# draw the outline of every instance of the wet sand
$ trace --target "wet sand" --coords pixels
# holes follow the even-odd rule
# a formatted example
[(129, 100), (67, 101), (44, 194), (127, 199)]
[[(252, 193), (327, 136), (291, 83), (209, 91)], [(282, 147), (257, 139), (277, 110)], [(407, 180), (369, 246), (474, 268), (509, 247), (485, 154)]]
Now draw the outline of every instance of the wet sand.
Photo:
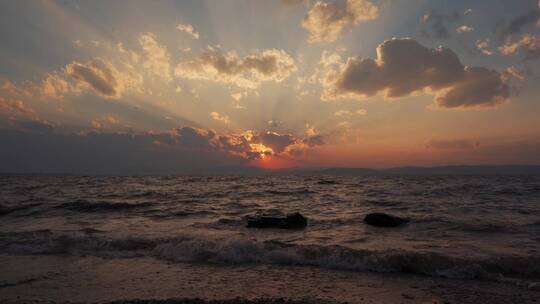
[[(504, 283), (482, 281), (442, 279), (404, 274), (385, 274), (338, 271), (308, 267), (261, 265), (237, 265), (233, 266), (198, 264), (168, 263), (150, 258), (108, 258), (42, 255), (30, 256), (0, 255), (0, 303), (107, 303), (115, 301), (122, 303), (224, 303), (228, 304), (245, 303), (390, 303), (540, 303), (540, 291), (533, 285), (527, 287)], [(226, 302), (215, 302), (224, 299), (231, 300)], [(162, 302), (168, 299), (176, 301)]]

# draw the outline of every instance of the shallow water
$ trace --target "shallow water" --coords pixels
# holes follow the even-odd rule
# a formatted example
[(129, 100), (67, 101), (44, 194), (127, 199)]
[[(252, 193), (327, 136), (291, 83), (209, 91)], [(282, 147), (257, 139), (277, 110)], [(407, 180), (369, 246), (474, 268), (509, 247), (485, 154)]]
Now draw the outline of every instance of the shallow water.
[[(540, 176), (379, 176), (375, 177), (329, 176), (123, 177), (35, 176), (1, 176), (0, 181), (0, 254), (86, 255), (108, 258), (127, 257), (152, 257), (160, 260), (185, 263), (244, 264), (304, 265), (350, 271), (403, 272), (454, 278), (509, 280), (540, 280)], [(245, 227), (245, 217), (257, 214), (283, 214), (299, 211), (310, 219), (308, 227), (299, 231), (249, 229)], [(387, 229), (367, 226), (361, 220), (368, 212), (385, 212), (409, 218), (411, 222), (403, 227)]]

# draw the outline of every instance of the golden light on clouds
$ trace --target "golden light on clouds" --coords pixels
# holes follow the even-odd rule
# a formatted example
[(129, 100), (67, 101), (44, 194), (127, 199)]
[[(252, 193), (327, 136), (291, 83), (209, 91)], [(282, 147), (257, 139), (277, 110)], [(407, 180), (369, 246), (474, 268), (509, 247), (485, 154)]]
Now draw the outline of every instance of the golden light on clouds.
[(259, 153), (261, 158), (265, 158), (266, 156), (273, 155), (274, 153), (274, 151), (270, 148), (262, 144), (250, 144), (251, 149), (255, 152)]
[[(369, 159), (391, 162), (393, 152), (407, 151), (425, 156), (404, 158), (402, 162), (436, 163), (437, 147), (453, 146), (465, 155), (480, 153), (486, 146), (512, 145), (516, 162), (533, 162), (537, 159), (529, 154), (540, 140), (540, 127), (537, 122), (540, 105), (536, 102), (540, 53), (538, 28), (540, 12), (536, 2), (515, 4), (508, 13), (491, 7), (500, 16), (498, 27), (482, 8), (483, 2), (456, 1), (451, 8), (432, 2), (422, 5), (364, 0), (248, 2), (209, 2), (202, 1), (154, 4), (142, 2), (118, 9), (123, 5), (76, 1), (70, 4), (53, 1), (36, 2), (31, 8), (13, 0), (0, 5), (17, 16), (0, 13), (6, 20), (16, 22), (21, 31), (7, 30), (0, 35), (3, 41), (0, 59), (3, 69), (0, 81), (0, 128), (11, 131), (69, 137), (56, 142), (74, 141), (86, 133), (85, 139), (105, 143), (110, 135), (123, 143), (118, 149), (167, 153), (179, 160), (191, 155), (205, 155), (209, 165), (282, 167), (324, 164), (369, 165)], [(490, 144), (467, 149), (455, 142), (486, 142)], [(487, 151), (471, 159), (492, 159)], [(343, 146), (353, 151), (345, 154)]]

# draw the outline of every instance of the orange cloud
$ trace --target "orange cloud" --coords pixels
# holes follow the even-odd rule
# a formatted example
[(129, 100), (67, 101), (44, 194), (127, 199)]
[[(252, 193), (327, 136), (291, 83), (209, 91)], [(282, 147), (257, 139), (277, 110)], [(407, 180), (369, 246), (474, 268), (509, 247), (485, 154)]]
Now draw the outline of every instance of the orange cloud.
[(193, 26), (189, 24), (178, 24), (176, 29), (187, 34), (193, 38), (194, 39), (198, 40), (199, 38), (199, 33), (195, 31)]
[(520, 49), (524, 50), (526, 55), (526, 59), (536, 59), (540, 57), (540, 35), (524, 34), (520, 40), (513, 42), (509, 40), (502, 46), (498, 48), (502, 55), (512, 55), (517, 53)]
[(169, 52), (166, 47), (158, 43), (156, 36), (152, 33), (146, 33), (139, 36), (139, 43), (142, 49), (141, 54), (138, 56), (139, 57), (143, 67), (152, 75), (163, 79), (168, 82), (172, 80), (171, 71), (170, 56)]
[(301, 24), (309, 33), (309, 37), (308, 41), (311, 43), (320, 42), (332, 42), (338, 39), (344, 27), (349, 23), (357, 24), (361, 22), (376, 19), (379, 15), (379, 8), (369, 1), (365, 0), (339, 0), (341, 1), (327, 2), (317, 1), (309, 11)]
[(179, 63), (175, 70), (175, 75), (180, 78), (191, 79), (200, 79), (229, 84), (233, 84), (239, 87), (253, 89), (257, 88), (262, 82), (267, 81), (281, 82), (297, 69), (293, 58), (283, 50), (271, 49), (260, 51), (242, 58), (234, 52), (223, 53), (219, 50), (211, 49), (198, 57), (192, 60)]

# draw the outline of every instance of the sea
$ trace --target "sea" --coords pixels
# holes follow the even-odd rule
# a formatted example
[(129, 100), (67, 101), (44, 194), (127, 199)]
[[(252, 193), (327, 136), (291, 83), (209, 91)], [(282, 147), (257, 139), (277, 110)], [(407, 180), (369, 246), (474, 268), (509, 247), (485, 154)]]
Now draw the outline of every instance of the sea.
[[(525, 285), (540, 281), (540, 176), (475, 175), (369, 176), (309, 175), (215, 176), (40, 176), (0, 175), (0, 256), (43, 256), (96, 257), (107, 260), (142, 257), (173, 264), (210, 265), (214, 267), (228, 267), (232, 265), (273, 265), (286, 268), (301, 266), (347, 272), (406, 273), (429, 277), (500, 282)], [(309, 220), (305, 229), (258, 229), (245, 227), (247, 219), (259, 215), (281, 216), (298, 211)], [(365, 215), (373, 212), (381, 212), (410, 219), (406, 225), (393, 228), (374, 227), (362, 222)]]

